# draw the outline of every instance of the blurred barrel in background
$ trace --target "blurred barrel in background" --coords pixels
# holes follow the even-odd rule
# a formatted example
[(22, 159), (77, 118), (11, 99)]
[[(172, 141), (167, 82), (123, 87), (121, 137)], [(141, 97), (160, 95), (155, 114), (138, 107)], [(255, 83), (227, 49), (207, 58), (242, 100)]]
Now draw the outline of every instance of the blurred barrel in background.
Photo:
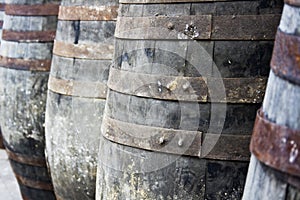
[(271, 64), (271, 71), (269, 77), (266, 93), (261, 110), (258, 111), (250, 147), (252, 154), (243, 199), (247, 200), (258, 199), (270, 199), (287, 200), (300, 198), (300, 160), (299, 156), (300, 138), (300, 64), (299, 60), (300, 56), (300, 1), (287, 0), (283, 12), (280, 24), (277, 32), (273, 54)]
[(55, 192), (58, 199), (71, 199), (76, 200), (91, 199), (95, 199), (96, 170), (99, 145), (100, 130), (107, 89), (106, 84), (108, 78), (109, 68), (113, 55), (113, 37), (118, 6), (117, 1), (83, 0), (79, 1), (63, 0), (59, 12), (59, 19), (54, 47), (51, 71), (49, 81), (49, 91), (47, 100), (46, 117), (46, 150)]
[[(4, 0), (3, 0), (1, 1), (0, 2), (0, 38), (2, 38), (2, 31), (3, 23), (4, 13), (5, 5)], [(4, 149), (5, 148), (3, 142), (3, 138), (2, 133), (0, 128), (0, 149)]]
[(45, 145), (44, 124), (44, 120), (47, 86), (52, 54), (53, 42), (56, 30), (59, 1), (55, 0), (41, 1), (27, 1), (11, 0), (6, 2), (3, 30), (0, 54), (0, 85), (1, 127), (3, 135), (4, 144), (13, 170), (20, 187), (21, 193), (24, 199), (55, 199), (50, 176), (47, 167), (44, 152)]
[(241, 199), (245, 182), (250, 154), (248, 147), (257, 109), (260, 108), (265, 89), (276, 30), (279, 23), (283, 3), (279, 1), (238, 1), (214, 2), (158, 0), (153, 1), (121, 0), (115, 35), (116, 39), (114, 62), (110, 71), (108, 83), (109, 90), (102, 127), (102, 133), (105, 138), (100, 139), (98, 178), (96, 199)]

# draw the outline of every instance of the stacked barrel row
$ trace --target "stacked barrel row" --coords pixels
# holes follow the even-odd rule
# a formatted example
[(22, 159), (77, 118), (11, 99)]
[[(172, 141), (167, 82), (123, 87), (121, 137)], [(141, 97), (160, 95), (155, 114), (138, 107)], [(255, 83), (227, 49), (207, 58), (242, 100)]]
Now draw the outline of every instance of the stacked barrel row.
[(243, 199), (247, 200), (258, 199), (275, 199), (282, 200), (299, 199), (300, 195), (300, 160), (299, 156), (300, 134), (300, 64), (299, 60), (300, 56), (300, 1), (289, 1), (287, 0), (283, 12), (279, 27), (277, 31), (276, 39), (271, 64), (271, 71), (269, 77), (266, 93), (262, 108), (258, 111), (250, 147), (252, 155)]
[(95, 193), (97, 162), (102, 114), (104, 110), (106, 94), (107, 89), (106, 84), (108, 77), (110, 63), (113, 57), (113, 37), (118, 6), (116, 0), (108, 1), (80, 0), (75, 2), (71, 0), (63, 0), (60, 7), (58, 24), (57, 29), (53, 52), (51, 71), (49, 79), (49, 89), (47, 101), (46, 116), (46, 150), (55, 192), (57, 199), (70, 199), (74, 200), (95, 199)]
[(248, 167), (249, 153), (248, 147), (257, 109), (260, 107), (264, 94), (275, 35), (283, 5), (282, 1), (229, 1), (215, 2), (158, 0), (149, 1), (131, 0), (121, 0), (115, 34), (116, 39), (114, 58), (108, 81), (109, 88), (102, 125), (102, 137), (100, 141), (96, 199), (240, 199), (242, 195)]
[(23, 199), (55, 199), (51, 178), (47, 169), (44, 152), (45, 146), (44, 118), (48, 78), (51, 62), (53, 43), (57, 22), (57, 18), (59, 1), (55, 0), (41, 1), (25, 1), (11, 0), (6, 2), (2, 39), (1, 44), (0, 72), (1, 120), (0, 118), (4, 143), (12, 168), (19, 185)]

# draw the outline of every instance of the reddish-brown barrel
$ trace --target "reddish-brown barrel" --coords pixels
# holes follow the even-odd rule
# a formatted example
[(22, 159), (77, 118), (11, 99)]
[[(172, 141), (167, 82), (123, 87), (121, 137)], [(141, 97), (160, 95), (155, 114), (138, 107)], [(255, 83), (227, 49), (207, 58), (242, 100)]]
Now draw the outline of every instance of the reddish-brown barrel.
[(252, 155), (243, 199), (247, 200), (258, 199), (278, 199), (283, 200), (298, 199), (300, 195), (300, 157), (299, 153), (300, 149), (300, 73), (300, 14), (300, 1), (296, 0), (287, 0), (284, 9), (276, 37), (271, 64), (271, 70), (264, 100), (262, 108), (258, 111), (250, 147)]
[(19, 184), (23, 199), (37, 200), (44, 199), (55, 199), (50, 175), (47, 166), (44, 151), (45, 147), (44, 120), (48, 78), (52, 54), (53, 42), (56, 29), (59, 1), (55, 0), (41, 1), (34, 1), (28, 0), (24, 1), (12, 0), (5, 7), (5, 11), (0, 54), (0, 83), (1, 127), (3, 135), (4, 144), (14, 173)]

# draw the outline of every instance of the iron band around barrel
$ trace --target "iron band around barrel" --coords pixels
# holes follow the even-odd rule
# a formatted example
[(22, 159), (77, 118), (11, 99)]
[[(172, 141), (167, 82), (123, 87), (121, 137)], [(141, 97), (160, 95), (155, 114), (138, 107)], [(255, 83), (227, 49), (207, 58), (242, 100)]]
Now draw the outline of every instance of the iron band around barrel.
[(60, 6), (59, 11), (58, 19), (61, 20), (73, 20), (92, 21), (115, 21), (117, 17), (117, 14), (118, 6)]
[(19, 183), (28, 187), (41, 190), (45, 190), (52, 191), (53, 189), (53, 185), (50, 183), (39, 181), (32, 180), (22, 176), (15, 173), (16, 178)]
[(278, 29), (275, 42), (272, 59), (271, 62), (271, 67), (274, 73), (278, 76), (282, 78), (292, 82), (298, 85), (300, 85), (300, 36), (290, 35), (285, 33)]
[(264, 115), (260, 109), (257, 113), (257, 115), (252, 137), (250, 147), (251, 152), (257, 157), (257, 159), (269, 166), (283, 172), (296, 176), (300, 177), (300, 156), (299, 152), (300, 144), (297, 143), (300, 141), (300, 130), (293, 130), (287, 127), (276, 124), (268, 120)]
[(45, 158), (37, 157), (31, 157), (27, 155), (23, 155), (18, 153), (12, 152), (9, 148), (6, 142), (4, 140), (5, 147), (6, 147), (5, 149), (8, 155), (9, 159), (14, 160), (14, 161), (28, 165), (43, 167), (46, 167), (46, 162)]
[(49, 76), (48, 86), (49, 90), (56, 93), (63, 94), (69, 96), (85, 97), (90, 98), (100, 98), (104, 99), (106, 98), (107, 88), (105, 84), (100, 82), (77, 81), (73, 80), (67, 80), (56, 78), (52, 76)]
[(50, 71), (51, 64), (51, 60), (28, 60), (16, 58), (0, 57), (0, 67), (2, 67), (19, 70), (38, 71)]
[(103, 44), (96, 45), (88, 44), (76, 44), (68, 43), (61, 41), (59, 41), (55, 40), (54, 44), (53, 53), (56, 55), (64, 57), (75, 58), (85, 59), (104, 60), (111, 60), (113, 57), (114, 47), (113, 45)]
[(203, 133), (198, 131), (179, 130), (147, 126), (124, 122), (104, 116), (102, 124), (102, 133), (105, 138), (114, 142), (138, 148), (180, 155), (186, 155), (204, 158), (209, 158), (225, 160), (237, 160), (248, 161), (251, 156), (247, 147), (250, 142), (250, 135), (234, 135), (204, 134), (207, 141), (216, 141), (215, 147), (205, 156), (203, 149), (207, 147), (201, 143), (203, 143)]
[[(197, 102), (213, 102), (236, 103), (258, 103), (262, 102), (267, 82), (267, 78), (225, 78), (223, 79), (203, 77), (192, 77), (172, 76), (168, 76), (145, 74), (131, 72), (114, 68), (111, 68), (110, 71), (108, 83), (108, 87), (113, 90), (123, 93), (137, 96), (168, 100), (175, 100)], [(224, 98), (218, 94), (223, 92), (220, 90), (220, 85), (213, 84), (218, 82), (224, 84), (226, 96)], [(215, 97), (212, 99), (209, 97)]]
[[(193, 39), (210, 40), (208, 39), (217, 40), (274, 40), (278, 24), (279, 24), (281, 15), (275, 14), (269, 14), (267, 15), (238, 15), (234, 16), (230, 15), (218, 16), (208, 15), (186, 16), (177, 16), (173, 17), (167, 16), (139, 17), (118, 17), (115, 33), (115, 38), (128, 39), (134, 39), (153, 40), (157, 39), (168, 40), (182, 40)], [(244, 27), (242, 29), (238, 27)]]
[(7, 41), (26, 42), (53, 42), (55, 37), (56, 31), (48, 30), (50, 31), (25, 31), (23, 32), (17, 31), (3, 30), (2, 37), (2, 39)]
[(12, 4), (6, 4), (5, 7), (5, 13), (6, 15), (25, 16), (58, 16), (59, 6), (58, 4), (50, 4), (30, 5)]

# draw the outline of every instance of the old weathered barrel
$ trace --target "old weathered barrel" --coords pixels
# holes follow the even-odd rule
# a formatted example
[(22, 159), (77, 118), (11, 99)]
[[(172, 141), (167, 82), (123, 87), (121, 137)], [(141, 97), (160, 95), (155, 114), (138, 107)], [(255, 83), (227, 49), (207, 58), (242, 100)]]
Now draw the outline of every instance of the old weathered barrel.
[(300, 159), (299, 155), (300, 135), (300, 64), (299, 60), (300, 50), (300, 1), (289, 1), (287, 0), (283, 12), (276, 38), (271, 64), (271, 69), (262, 108), (258, 111), (250, 147), (252, 154), (243, 199), (247, 200), (258, 199), (273, 199), (284, 200), (299, 199), (300, 195)]
[(59, 1), (55, 0), (41, 1), (29, 1), (11, 0), (6, 3), (0, 54), (0, 97), (1, 95), (0, 107), (1, 117), (0, 122), (4, 140), (4, 144), (13, 170), (20, 187), (21, 193), (24, 199), (55, 199), (51, 178), (48, 172), (44, 152), (45, 145), (44, 124), (44, 117), (46, 101), (48, 74), (50, 67), (53, 44), (56, 28)]
[(248, 149), (256, 111), (260, 107), (265, 88), (276, 30), (279, 22), (282, 5), (282, 1), (237, 1), (215, 2), (159, 0), (140, 1), (136, 0), (121, 0), (115, 35), (116, 39), (114, 62), (110, 71), (108, 83), (109, 90), (102, 127), (103, 137), (100, 142), (99, 161), (97, 180), (97, 199), (241, 199), (247, 171), (250, 153)]
[(49, 81), (49, 91), (47, 99), (46, 118), (46, 150), (55, 192), (58, 199), (95, 199), (97, 158), (99, 146), (100, 129), (105, 102), (107, 88), (106, 83), (108, 78), (109, 66), (113, 56), (113, 37), (117, 15), (117, 1), (103, 1), (83, 0), (75, 2), (70, 0), (63, 0), (59, 12), (59, 19), (54, 47), (51, 71)]
[[(2, 31), (3, 23), (4, 11), (4, 7), (5, 3), (4, 5), (4, 0), (3, 0), (1, 1), (0, 2), (0, 38), (2, 38)], [(0, 130), (0, 149), (4, 149), (3, 139), (1, 129)]]

